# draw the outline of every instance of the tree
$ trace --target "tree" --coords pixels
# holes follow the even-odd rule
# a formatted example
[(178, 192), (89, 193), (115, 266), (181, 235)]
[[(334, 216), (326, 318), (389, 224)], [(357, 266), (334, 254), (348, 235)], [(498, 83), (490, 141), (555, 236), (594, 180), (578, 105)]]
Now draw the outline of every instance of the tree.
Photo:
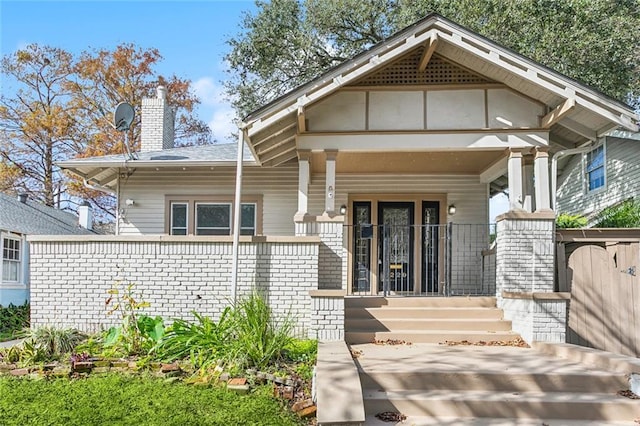
[[(26, 193), (52, 207), (61, 193), (68, 190), (73, 195), (89, 199), (102, 214), (103, 218), (113, 217), (113, 198), (102, 193), (86, 189), (80, 181), (64, 174), (55, 166), (55, 162), (69, 158), (124, 153), (123, 136), (112, 127), (112, 113), (119, 102), (128, 102), (138, 108), (143, 98), (153, 96), (159, 83), (167, 86), (170, 104), (177, 110), (176, 137), (178, 144), (202, 144), (211, 142), (211, 134), (208, 126), (193, 115), (193, 109), (200, 102), (191, 91), (189, 81), (173, 76), (167, 79), (157, 74), (153, 67), (163, 58), (156, 49), (140, 49), (131, 44), (123, 44), (112, 50), (104, 49), (83, 53), (77, 58), (61, 49), (33, 44), (1, 59), (0, 68), (3, 74), (16, 86), (15, 90), (4, 90), (0, 98), (0, 133), (2, 140), (0, 151), (0, 184), (2, 188)], [(139, 146), (140, 128), (140, 113), (130, 131), (129, 138), (136, 150)]]
[(312, 78), (430, 13), (436, 12), (547, 66), (594, 87), (615, 98), (640, 107), (640, 17), (640, 5), (635, 0), (337, 0), (328, 2), (321, 0), (275, 0), (269, 3), (258, 1), (256, 15), (246, 14), (241, 24), (241, 32), (228, 40), (231, 49), (227, 56), (230, 77), (226, 84), (227, 92), (238, 112), (242, 116)]

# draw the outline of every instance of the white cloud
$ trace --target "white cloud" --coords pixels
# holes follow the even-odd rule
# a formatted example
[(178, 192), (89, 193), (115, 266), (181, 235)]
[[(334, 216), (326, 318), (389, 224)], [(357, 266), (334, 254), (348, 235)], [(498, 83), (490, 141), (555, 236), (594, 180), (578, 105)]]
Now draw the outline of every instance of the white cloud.
[(235, 122), (235, 113), (229, 102), (225, 98), (224, 89), (222, 85), (215, 82), (213, 78), (209, 77), (204, 77), (197, 80), (193, 83), (193, 88), (195, 93), (201, 100), (200, 112), (205, 122), (207, 122), (213, 133), (215, 139), (221, 142), (234, 140), (233, 134), (237, 134), (237, 126)]

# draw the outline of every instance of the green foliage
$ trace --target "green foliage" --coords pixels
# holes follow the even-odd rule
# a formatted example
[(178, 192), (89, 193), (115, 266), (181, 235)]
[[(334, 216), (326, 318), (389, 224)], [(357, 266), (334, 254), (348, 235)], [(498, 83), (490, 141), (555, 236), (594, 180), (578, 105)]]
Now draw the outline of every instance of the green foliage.
[(30, 319), (30, 306), (26, 301), (24, 304), (18, 306), (11, 304), (5, 307), (0, 306), (0, 341), (13, 339), (22, 330), (29, 327)]
[(268, 364), (280, 358), (284, 349), (292, 340), (291, 334), (294, 324), (292, 318), (288, 315), (283, 318), (276, 320), (264, 294), (255, 292), (238, 302), (235, 309), (237, 332), (237, 343), (239, 347), (239, 354), (242, 354), (247, 365), (262, 368)]
[(21, 335), (26, 339), (23, 343), (23, 349), (32, 353), (32, 357), (41, 360), (37, 355), (41, 353), (45, 360), (50, 359), (56, 359), (65, 354), (70, 354), (75, 348), (80, 343), (86, 339), (86, 335), (76, 329), (70, 328), (57, 328), (53, 326), (44, 326), (31, 330), (27, 330)]
[(295, 425), (302, 423), (273, 397), (271, 387), (258, 388), (248, 395), (238, 395), (219, 387), (207, 387), (167, 382), (161, 379), (109, 374), (105, 375), (94, 375), (84, 380), (55, 379), (51, 381), (8, 378), (0, 378), (0, 423), (7, 426), (36, 425), (165, 425), (169, 426), (198, 425)]
[(306, 339), (302, 340), (298, 339), (293, 339), (290, 343), (285, 346), (283, 351), (287, 359), (298, 364), (295, 368), (296, 373), (305, 380), (312, 380), (313, 369), (316, 363), (318, 344), (317, 340), (312, 340)]
[(110, 349), (111, 354), (135, 355), (146, 354), (161, 341), (164, 335), (164, 323), (162, 318), (158, 316), (154, 318), (141, 313), (140, 310), (150, 306), (149, 302), (138, 301), (134, 292), (134, 284), (117, 283), (108, 292), (110, 296), (104, 304), (109, 308), (108, 315), (117, 314), (121, 321), (121, 325), (112, 327), (105, 332), (103, 343), (104, 347)]
[(619, 204), (606, 208), (597, 215), (595, 228), (640, 228), (640, 201), (629, 199)]
[(220, 318), (217, 322), (210, 318), (194, 312), (195, 322), (180, 319), (176, 319), (167, 332), (163, 340), (155, 350), (154, 357), (170, 361), (188, 358), (196, 368), (206, 367), (212, 364), (232, 360), (235, 355), (235, 324), (231, 310), (227, 306), (222, 313)]
[(587, 220), (584, 216), (580, 215), (572, 215), (565, 213), (561, 213), (556, 219), (556, 227), (561, 229), (576, 228), (583, 228), (587, 226)]
[(239, 115), (244, 115), (313, 78), (430, 13), (435, 12), (551, 68), (599, 89), (617, 99), (630, 102), (636, 107), (640, 101), (640, 57), (637, 53), (640, 46), (640, 10), (636, 0), (562, 0), (346, 0), (336, 1), (314, 0), (274, 0), (270, 2), (257, 1), (257, 12), (244, 16), (239, 33), (228, 40), (231, 49), (226, 58), (229, 65), (229, 79), (226, 83), (227, 90)]

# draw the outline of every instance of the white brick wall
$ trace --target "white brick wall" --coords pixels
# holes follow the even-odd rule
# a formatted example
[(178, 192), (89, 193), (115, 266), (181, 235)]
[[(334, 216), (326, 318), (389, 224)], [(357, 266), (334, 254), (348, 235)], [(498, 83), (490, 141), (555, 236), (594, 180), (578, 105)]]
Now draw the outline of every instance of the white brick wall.
[[(36, 327), (47, 324), (77, 328), (87, 331), (93, 331), (113, 324), (117, 319), (106, 315), (105, 301), (108, 296), (107, 291), (118, 281), (135, 283), (135, 291), (142, 300), (150, 302), (151, 306), (143, 311), (150, 315), (159, 315), (167, 319), (176, 318), (192, 319), (191, 310), (217, 318), (224, 307), (229, 304), (230, 290), (232, 245), (230, 241), (217, 242), (211, 239), (147, 237), (126, 239), (94, 237), (86, 240), (69, 238), (63, 241), (31, 240), (31, 324)], [(307, 334), (311, 329), (311, 301), (309, 290), (316, 289), (318, 280), (318, 241), (314, 239), (290, 239), (286, 241), (240, 243), (238, 295), (247, 294), (255, 287), (265, 290), (273, 311), (280, 316), (290, 312), (297, 321), (298, 334)]]
[(174, 142), (174, 113), (168, 105), (165, 99), (158, 97), (159, 98), (142, 99), (141, 128), (141, 151), (156, 151), (173, 148)]
[[(505, 218), (497, 222), (496, 273), (496, 294), (499, 307), (504, 310), (505, 318), (512, 321), (512, 327), (526, 342), (539, 341), (564, 342), (566, 334), (566, 299), (537, 299), (527, 298), (527, 293), (554, 293), (554, 275), (555, 261), (553, 244), (555, 227), (553, 218), (537, 218), (531, 213), (528, 218)], [(503, 298), (503, 292), (522, 293), (522, 298)]]
[(334, 297), (312, 296), (311, 328), (310, 337), (323, 341), (338, 341), (344, 339), (344, 296)]
[(319, 251), (319, 266), (318, 289), (346, 289), (347, 285), (347, 256), (345, 244), (345, 228), (343, 222), (330, 219), (323, 221), (323, 217), (320, 216), (308, 222), (295, 222), (295, 231), (297, 236), (319, 236), (322, 241)]

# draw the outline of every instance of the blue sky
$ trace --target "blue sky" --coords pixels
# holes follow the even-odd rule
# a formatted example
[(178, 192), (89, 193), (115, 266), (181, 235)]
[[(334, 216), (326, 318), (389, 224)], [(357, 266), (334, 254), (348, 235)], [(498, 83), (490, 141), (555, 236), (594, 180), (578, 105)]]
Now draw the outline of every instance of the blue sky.
[(157, 48), (164, 58), (156, 69), (160, 75), (174, 75), (191, 80), (195, 91), (203, 102), (197, 113), (201, 119), (209, 124), (218, 140), (222, 140), (235, 129), (232, 123), (233, 112), (223, 98), (221, 83), (226, 77), (223, 58), (228, 49), (225, 40), (239, 31), (239, 24), (245, 11), (255, 11), (254, 1), (229, 1), (202, 0), (198, 1), (58, 1), (0, 0), (0, 47), (2, 56), (9, 54), (31, 43), (46, 44), (76, 53), (95, 48), (113, 48), (119, 44), (130, 42), (144, 48)]

